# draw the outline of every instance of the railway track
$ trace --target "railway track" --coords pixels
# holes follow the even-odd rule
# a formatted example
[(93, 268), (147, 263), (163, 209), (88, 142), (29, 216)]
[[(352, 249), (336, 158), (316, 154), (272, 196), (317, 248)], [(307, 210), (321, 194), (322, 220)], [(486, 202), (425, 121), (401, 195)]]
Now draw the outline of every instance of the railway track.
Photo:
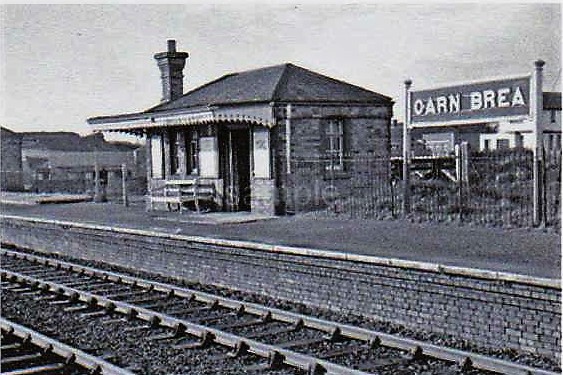
[(80, 375), (106, 374), (111, 375), (133, 375), (129, 371), (117, 367), (101, 359), (89, 355), (77, 349), (64, 344), (25, 327), (0, 317), (2, 359), (0, 361), (2, 374), (9, 375), (43, 374)]
[[(1, 249), (2, 263), (1, 269), (3, 294), (10, 294), (14, 301), (23, 296), (46, 304), (46, 309), (59, 307), (67, 314), (79, 314), (81, 319), (100, 319), (103, 326), (120, 323), (112, 329), (145, 334), (138, 339), (160, 344), (170, 353), (170, 363), (163, 365), (163, 373), (172, 373), (175, 359), (180, 353), (198, 351), (196, 363), (191, 365), (189, 373), (198, 373), (193, 366), (201, 367), (201, 373), (268, 373), (285, 374), (296, 373), (319, 374), (446, 374), (462, 372), (470, 374), (484, 374), (495, 373), (515, 375), (522, 374), (555, 375), (556, 373), (481, 355), (438, 346), (389, 334), (323, 320), (242, 301), (238, 301), (189, 289), (18, 252)], [(132, 371), (143, 372), (141, 367), (127, 363), (113, 352), (110, 356), (120, 364), (128, 365)]]

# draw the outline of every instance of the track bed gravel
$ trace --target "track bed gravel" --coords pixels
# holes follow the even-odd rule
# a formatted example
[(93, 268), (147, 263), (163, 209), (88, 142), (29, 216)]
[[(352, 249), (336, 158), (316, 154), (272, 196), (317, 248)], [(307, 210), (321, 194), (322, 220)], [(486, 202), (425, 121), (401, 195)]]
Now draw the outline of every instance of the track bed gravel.
[(124, 320), (123, 316), (115, 314), (101, 317), (84, 318), (80, 314), (64, 312), (60, 307), (54, 306), (43, 300), (37, 300), (5, 289), (1, 296), (1, 308), (2, 316), (72, 346), (77, 347), (94, 356), (101, 356), (117, 366), (126, 367), (135, 373), (144, 374), (193, 374), (197, 375), (210, 374), (271, 374), (287, 375), (299, 373), (291, 369), (273, 371), (263, 370), (259, 372), (244, 369), (257, 363), (257, 357), (248, 355), (232, 358), (226, 355), (230, 349), (218, 346), (193, 350), (176, 349), (174, 345), (184, 343), (191, 338), (184, 338), (172, 344), (169, 340), (153, 340), (153, 336), (172, 331), (162, 328), (142, 329), (147, 323), (135, 320)]
[[(343, 314), (276, 299), (261, 295), (232, 290), (226, 288), (183, 281), (114, 266), (110, 266), (100, 262), (86, 261), (60, 256), (52, 256), (55, 258), (84, 265), (127, 274), (138, 277), (164, 282), (194, 289), (213, 294), (235, 299), (261, 304), (302, 314), (393, 334), (433, 343), (437, 345), (443, 345), (458, 349), (494, 356), (523, 364), (556, 372), (560, 371), (559, 366), (553, 359), (529, 354), (519, 353), (510, 349), (493, 349), (479, 347), (465, 340), (459, 340), (446, 335), (439, 335), (426, 332), (407, 329), (402, 326), (350, 314)], [(426, 374), (444, 374), (455, 373), (456, 368), (446, 368), (442, 365), (438, 370), (430, 360), (428, 362), (417, 368), (415, 373)], [(382, 364), (374, 367), (377, 373), (384, 373), (386, 365)], [(234, 333), (244, 334), (245, 328), (230, 330)], [(28, 251), (37, 255), (45, 256), (45, 254)], [(284, 338), (280, 341), (290, 341), (290, 338)], [(413, 364), (405, 364), (407, 369)], [(362, 351), (358, 351), (358, 355), (362, 356)], [(330, 359), (337, 364), (338, 360)], [(414, 369), (411, 368), (409, 373), (413, 373)]]

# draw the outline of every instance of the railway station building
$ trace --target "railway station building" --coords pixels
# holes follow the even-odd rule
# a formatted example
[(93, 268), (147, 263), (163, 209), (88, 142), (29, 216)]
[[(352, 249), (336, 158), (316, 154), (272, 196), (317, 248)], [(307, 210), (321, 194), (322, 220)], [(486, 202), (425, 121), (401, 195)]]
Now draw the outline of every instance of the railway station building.
[(197, 202), (208, 200), (220, 211), (249, 211), (265, 214), (284, 214), (288, 212), (288, 202), (291, 195), (291, 161), (295, 158), (317, 158), (329, 155), (333, 161), (330, 168), (346, 179), (344, 155), (352, 153), (369, 153), (387, 158), (389, 154), (389, 129), (393, 103), (390, 97), (335, 79), (289, 63), (225, 75), (184, 94), (183, 85), (183, 71), (188, 53), (177, 51), (175, 40), (168, 40), (168, 50), (154, 55), (161, 72), (162, 86), (162, 103), (142, 112), (96, 117), (86, 120), (96, 132), (121, 132), (143, 136), (146, 140), (147, 151), (148, 203), (151, 208), (172, 208), (170, 204), (178, 204), (178, 208), (191, 204), (190, 196)]

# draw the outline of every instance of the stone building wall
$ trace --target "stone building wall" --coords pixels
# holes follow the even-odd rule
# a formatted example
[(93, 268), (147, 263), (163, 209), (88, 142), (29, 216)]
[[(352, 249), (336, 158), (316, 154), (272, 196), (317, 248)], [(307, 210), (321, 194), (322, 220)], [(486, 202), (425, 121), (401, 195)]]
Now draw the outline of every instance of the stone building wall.
[[(292, 104), (289, 117), (287, 111), (287, 106), (280, 106), (273, 109), (277, 124), (272, 130), (272, 139), (276, 180), (276, 186), (278, 194), (276, 209), (278, 213), (294, 212), (294, 202), (296, 195), (311, 197), (310, 202), (311, 209), (322, 204), (322, 197), (318, 197), (320, 191), (348, 184), (351, 178), (358, 175), (361, 171), (350, 169), (339, 171), (329, 176), (322, 168), (312, 170), (307, 179), (302, 179), (295, 175), (295, 169), (288, 172), (287, 151), (287, 135), (290, 139), (290, 169), (302, 160), (319, 161), (326, 156), (322, 143), (324, 128), (329, 119), (339, 118), (344, 120), (344, 152), (347, 159), (368, 156), (386, 161), (390, 154), (390, 139), (389, 130), (392, 113), (391, 107), (380, 106), (356, 105), (348, 103), (344, 105), (302, 105)], [(382, 168), (389, 168), (382, 161)], [(288, 133), (287, 129), (288, 123), (291, 128)]]

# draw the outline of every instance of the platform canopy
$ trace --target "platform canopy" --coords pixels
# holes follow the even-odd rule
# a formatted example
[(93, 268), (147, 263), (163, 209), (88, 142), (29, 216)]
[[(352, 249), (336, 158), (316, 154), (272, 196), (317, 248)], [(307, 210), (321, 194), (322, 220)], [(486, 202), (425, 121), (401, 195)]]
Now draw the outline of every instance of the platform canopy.
[(163, 103), (142, 112), (90, 118), (86, 121), (93, 127), (94, 131), (119, 131), (135, 133), (142, 133), (147, 129), (174, 126), (205, 124), (217, 122), (242, 122), (270, 127), (275, 125), (273, 108), (275, 104), (296, 103), (304, 103), (389, 105), (391, 98), (363, 88), (325, 76), (289, 63), (237, 73), (228, 74), (191, 91), (172, 101)]

